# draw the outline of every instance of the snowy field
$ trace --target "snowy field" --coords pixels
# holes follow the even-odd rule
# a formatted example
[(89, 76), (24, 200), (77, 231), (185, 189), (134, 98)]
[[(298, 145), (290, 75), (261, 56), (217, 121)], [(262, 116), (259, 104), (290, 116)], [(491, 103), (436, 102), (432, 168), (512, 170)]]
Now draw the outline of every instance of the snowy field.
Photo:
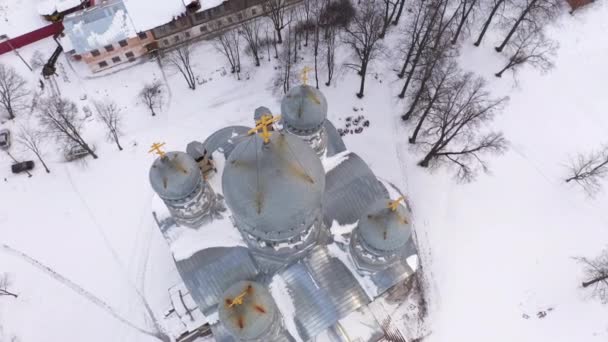
[[(608, 142), (608, 99), (605, 95), (608, 53), (608, 5), (598, 2), (572, 16), (564, 14), (550, 33), (560, 44), (555, 69), (544, 75), (524, 67), (515, 80), (510, 76), (492, 77), (507, 61), (491, 48), (499, 38), (490, 34), (479, 49), (466, 39), (460, 60), (463, 67), (486, 77), (495, 96), (510, 96), (509, 105), (493, 124), (511, 141), (507, 154), (489, 159), (492, 172), (469, 184), (456, 183), (448, 169), (424, 170), (415, 165), (423, 156), (406, 142), (410, 128), (399, 121), (406, 104), (396, 96), (402, 83), (395, 76), (397, 52), (376, 62), (368, 80), (364, 99), (355, 98), (359, 79), (352, 71), (342, 71), (335, 85), (321, 88), (329, 101), (329, 117), (339, 129), (347, 116), (363, 115), (372, 122), (361, 134), (345, 136), (347, 146), (368, 161), (377, 175), (399, 185), (408, 196), (413, 209), (422, 262), (431, 282), (428, 342), (459, 341), (503, 341), (508, 342), (569, 341), (608, 341), (608, 307), (589, 299), (580, 288), (580, 266), (572, 258), (576, 256), (595, 256), (608, 243), (608, 197), (605, 192), (593, 199), (563, 181), (570, 157)], [(195, 50), (195, 71), (201, 81), (195, 92), (188, 89), (180, 74), (162, 71), (154, 60), (102, 77), (84, 77), (81, 65), (70, 66), (63, 56), (59, 60), (57, 83), (62, 94), (82, 106), (92, 107), (90, 101), (110, 98), (124, 108), (124, 152), (105, 140), (102, 128), (95, 120), (87, 123), (85, 137), (96, 146), (100, 159), (86, 159), (86, 163), (66, 163), (51, 142), (45, 148), (52, 173), (47, 175), (38, 164), (32, 178), (10, 174), (10, 158), (0, 153), (0, 242), (27, 253), (101, 298), (121, 315), (142, 326), (148, 323), (135, 292), (143, 291), (157, 313), (162, 313), (169, 303), (168, 288), (179, 281), (167, 247), (151, 217), (152, 190), (148, 182), (148, 168), (155, 157), (147, 153), (152, 142), (165, 141), (169, 149), (183, 149), (193, 139), (201, 140), (220, 127), (232, 124), (252, 125), (253, 110), (262, 104), (279, 113), (280, 94), (273, 90), (274, 60), (254, 68), (247, 57), (241, 82), (224, 72), (224, 61), (209, 43), (199, 43)], [(37, 268), (0, 248), (0, 272), (12, 273), (18, 299), (0, 298), (0, 321), (6, 333), (18, 335), (23, 342), (55, 341), (126, 342), (155, 340), (128, 327)], [(171, 91), (161, 114), (153, 118), (135, 98), (143, 83), (161, 79)], [(31, 74), (15, 55), (0, 55), (0, 63), (11, 65), (28, 78), (33, 88), (38, 84), (39, 73)], [(47, 56), (55, 49), (49, 40), (20, 50), (27, 60), (37, 49)], [(1, 125), (15, 131), (19, 125), (35, 118), (26, 114)], [(34, 159), (15, 144), (10, 151), (19, 159)], [(344, 49), (339, 60), (349, 57)]]

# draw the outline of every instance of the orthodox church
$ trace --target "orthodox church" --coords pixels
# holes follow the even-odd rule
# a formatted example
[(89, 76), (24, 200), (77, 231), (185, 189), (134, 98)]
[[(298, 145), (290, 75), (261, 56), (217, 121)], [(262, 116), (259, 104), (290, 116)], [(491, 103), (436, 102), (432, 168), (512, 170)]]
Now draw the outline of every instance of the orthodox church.
[(222, 128), (202, 141), (191, 142), (184, 151), (163, 152), (160, 144), (154, 144), (151, 151), (159, 155), (149, 170), (150, 184), (158, 196), (153, 215), (170, 248), (183, 283), (180, 298), (184, 292), (197, 310), (188, 313), (193, 327), (201, 323), (207, 323), (217, 342), (250, 341), (270, 342), (275, 341), (376, 341), (382, 334), (381, 324), (373, 314), (367, 315), (376, 300), (396, 285), (403, 282), (418, 269), (417, 251), (413, 238), (413, 217), (405, 196), (394, 185), (377, 177), (357, 154), (348, 150), (333, 124), (327, 118), (328, 104), (324, 95), (316, 88), (304, 84), (291, 89), (281, 101), (281, 115), (274, 115), (267, 107), (258, 107), (253, 114), (253, 127), (233, 126)]

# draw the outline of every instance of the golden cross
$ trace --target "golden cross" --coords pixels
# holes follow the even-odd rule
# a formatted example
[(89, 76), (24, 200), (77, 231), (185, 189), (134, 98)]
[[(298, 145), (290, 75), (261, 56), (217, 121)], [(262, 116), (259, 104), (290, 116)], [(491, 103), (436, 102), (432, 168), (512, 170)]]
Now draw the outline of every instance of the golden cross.
[(393, 201), (394, 200), (389, 201), (388, 206), (388, 207), (391, 211), (396, 212), (398, 208), (399, 203), (403, 200), (406, 199), (402, 196), (397, 199)]
[(307, 66), (305, 66), (302, 70), (300, 77), (301, 76), (302, 83), (305, 85), (307, 85), (308, 79), (308, 72), (312, 70), (312, 69)]
[(275, 117), (269, 114), (265, 114), (259, 119), (261, 120), (256, 121), (256, 126), (247, 132), (249, 135), (254, 134), (259, 132), (264, 141), (264, 143), (268, 143), (270, 140), (271, 134), (268, 128), (271, 125), (276, 122), (280, 120), (280, 114)]
[(247, 287), (243, 292), (242, 292), (236, 297), (232, 300), (230, 306), (229, 304), (229, 308), (231, 308), (236, 305), (242, 305), (244, 297), (248, 294), (249, 290)]
[(156, 154), (162, 157), (164, 157), (166, 153), (160, 148), (165, 145), (164, 141), (163, 143), (153, 143), (149, 152), (150, 153)]

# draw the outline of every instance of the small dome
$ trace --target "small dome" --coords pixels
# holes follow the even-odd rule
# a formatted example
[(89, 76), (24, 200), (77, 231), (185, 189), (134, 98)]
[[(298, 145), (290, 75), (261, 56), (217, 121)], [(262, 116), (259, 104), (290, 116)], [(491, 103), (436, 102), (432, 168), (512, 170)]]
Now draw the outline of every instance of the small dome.
[(257, 108), (256, 108), (254, 112), (254, 121), (256, 122), (260, 120), (263, 115), (272, 115), (271, 111), (266, 107), (262, 106)]
[(262, 285), (258, 283), (249, 281), (242, 281), (233, 285), (226, 290), (220, 299), (219, 308), (219, 317), (220, 321), (229, 332), (235, 337), (240, 340), (250, 340), (262, 337), (268, 330), (274, 322), (276, 318), (276, 305), (269, 291)]
[(202, 181), (202, 175), (194, 159), (186, 153), (180, 152), (168, 152), (162, 157), (157, 158), (151, 167), (149, 174), (150, 182), (155, 192), (162, 198), (168, 200), (177, 200), (182, 199), (193, 193)]
[(359, 220), (358, 227), (359, 234), (364, 243), (377, 250), (387, 252), (398, 250), (406, 244), (411, 235), (411, 216), (409, 211), (401, 204), (399, 204), (396, 211), (392, 211), (388, 206), (390, 199), (381, 199), (372, 204), (367, 213)]
[(325, 180), (325, 174), (319, 158), (307, 143), (292, 135), (279, 133), (273, 133), (266, 145), (260, 136), (254, 135), (239, 143), (230, 155), (223, 172), (222, 185), (225, 198), (238, 224), (254, 236), (271, 240), (280, 240), (292, 237), (309, 227), (314, 219), (313, 211), (321, 209)]
[(328, 107), (326, 97), (317, 89), (307, 85), (301, 85), (291, 89), (286, 95), (281, 102), (282, 120), (287, 129), (296, 134), (302, 133), (305, 134), (313, 133), (321, 128), (327, 116), (327, 111)]

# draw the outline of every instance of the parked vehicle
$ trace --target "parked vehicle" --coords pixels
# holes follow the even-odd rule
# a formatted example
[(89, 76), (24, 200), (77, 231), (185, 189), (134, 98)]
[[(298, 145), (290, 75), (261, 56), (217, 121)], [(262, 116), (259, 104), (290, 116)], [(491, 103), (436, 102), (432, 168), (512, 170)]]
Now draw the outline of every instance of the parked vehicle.
[(64, 155), (64, 156), (67, 161), (72, 161), (78, 159), (80, 159), (86, 157), (89, 153), (88, 151), (79, 145), (75, 145), (67, 149)]
[(11, 145), (11, 135), (9, 130), (7, 129), (0, 129), (0, 149), (5, 150), (7, 150)]
[(34, 162), (30, 160), (31, 161), (26, 161), (17, 163), (12, 165), (11, 168), (12, 172), (16, 174), (23, 172), (29, 171), (33, 169), (35, 164), (34, 163)]

